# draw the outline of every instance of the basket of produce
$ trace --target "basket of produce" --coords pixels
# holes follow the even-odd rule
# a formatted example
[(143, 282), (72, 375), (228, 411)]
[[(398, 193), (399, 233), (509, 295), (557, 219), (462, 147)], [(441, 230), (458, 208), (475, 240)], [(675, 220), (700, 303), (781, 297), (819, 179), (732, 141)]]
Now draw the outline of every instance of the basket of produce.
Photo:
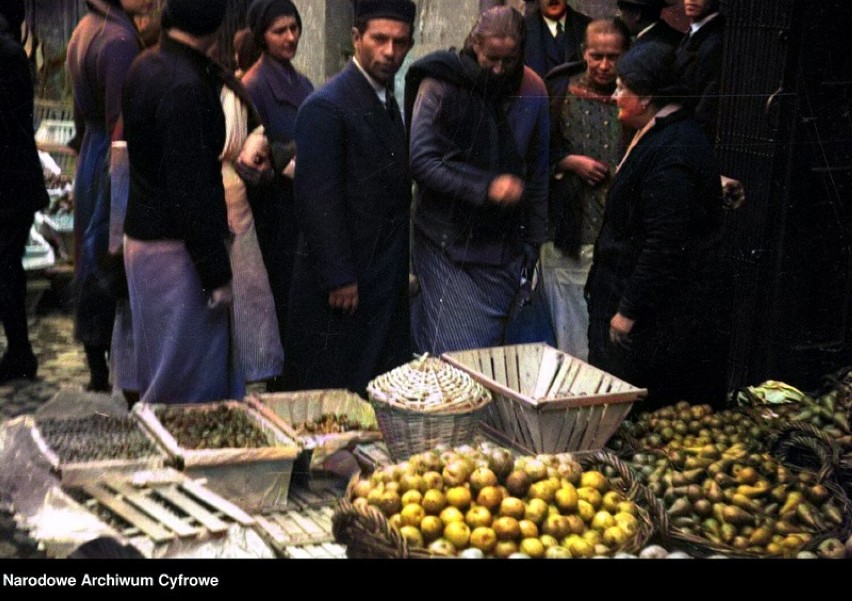
[(526, 344), (447, 353), (442, 356), (445, 361), (466, 372), (492, 392), (495, 400), (487, 412), (484, 426), (520, 447), (539, 453), (553, 453), (602, 449), (630, 411), (634, 403), (647, 395), (647, 391), (633, 386), (605, 372), (545, 344)]
[(375, 413), (370, 404), (348, 390), (317, 390), (301, 392), (260, 394), (248, 396), (246, 401), (259, 412), (297, 439), (312, 456), (312, 465), (317, 468), (329, 456), (339, 450), (349, 448), (353, 445), (381, 440), (381, 435)]
[(396, 462), (413, 454), (429, 450), (440, 444), (455, 446), (472, 441), (477, 425), (492, 397), (486, 389), (466, 373), (434, 357), (424, 356), (378, 377), (369, 383), (367, 391), (389, 453)]
[(98, 478), (109, 472), (131, 473), (140, 470), (163, 468), (169, 461), (169, 456), (151, 435), (128, 416), (114, 415), (96, 412), (87, 415), (54, 417), (39, 416), (35, 419), (32, 434), (37, 446), (52, 466), (60, 475), (63, 485), (72, 485)]
[[(850, 507), (847, 495), (831, 480), (830, 453), (812, 450), (816, 443), (802, 443), (802, 435), (773, 436), (770, 424), (760, 424), (739, 411), (727, 410), (715, 413), (709, 407), (681, 404), (640, 416), (633, 431), (642, 450), (633, 457), (632, 464), (651, 492), (663, 501), (670, 526), (669, 537), (673, 544), (697, 556), (720, 554), (736, 557), (792, 557), (817, 550), (827, 541), (842, 537), (849, 530)], [(787, 461), (803, 449), (808, 450), (813, 471), (795, 469)]]
[[(479, 446), (418, 453), (402, 464), (385, 467), (368, 477), (355, 477), (335, 513), (332, 526), (336, 541), (346, 546), (349, 558), (533, 557), (561, 558), (588, 557), (638, 551), (653, 536), (654, 526), (645, 505), (651, 496), (641, 492), (629, 469), (613, 456), (601, 452), (580, 459), (568, 454), (514, 458), (510, 451), (485, 442)], [(599, 469), (615, 469), (616, 477), (608, 478)]]
[(294, 462), (301, 451), (299, 444), (268, 419), (243, 402), (235, 401), (223, 401), (213, 403), (174, 405), (153, 405), (137, 404), (132, 412), (174, 459), (175, 463), (191, 478), (205, 478), (209, 488), (223, 497), (236, 500), (242, 509), (250, 513), (285, 508)]

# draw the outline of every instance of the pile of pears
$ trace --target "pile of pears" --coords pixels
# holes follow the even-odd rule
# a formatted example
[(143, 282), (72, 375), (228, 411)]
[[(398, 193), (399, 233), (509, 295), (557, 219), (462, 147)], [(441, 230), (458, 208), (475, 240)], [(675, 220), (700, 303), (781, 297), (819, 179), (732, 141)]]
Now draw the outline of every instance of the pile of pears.
[(475, 447), (441, 448), (412, 456), (408, 461), (381, 469), (354, 484), (352, 489), (355, 506), (371, 505), (380, 510), (414, 549), (423, 549), (440, 556), (484, 557), (577, 558), (611, 555), (631, 545), (638, 548), (639, 524), (636, 505), (612, 487), (609, 479), (600, 471), (586, 470), (569, 454), (514, 458), (510, 451), (487, 443)]
[[(761, 428), (748, 418), (734, 411), (726, 411), (715, 415), (709, 407), (681, 404), (641, 416), (636, 431), (645, 433), (641, 447), (651, 448), (650, 435), (665, 433), (666, 442), (660, 448), (635, 454), (631, 463), (653, 494), (663, 501), (672, 524), (682, 534), (697, 536), (748, 554), (775, 557), (793, 557), (808, 547), (815, 536), (839, 530), (844, 522), (844, 508), (838, 498), (810, 472), (793, 472), (766, 452), (761, 452)], [(681, 424), (686, 424), (686, 434), (681, 433)], [(675, 436), (668, 437), (669, 429), (675, 430)]]

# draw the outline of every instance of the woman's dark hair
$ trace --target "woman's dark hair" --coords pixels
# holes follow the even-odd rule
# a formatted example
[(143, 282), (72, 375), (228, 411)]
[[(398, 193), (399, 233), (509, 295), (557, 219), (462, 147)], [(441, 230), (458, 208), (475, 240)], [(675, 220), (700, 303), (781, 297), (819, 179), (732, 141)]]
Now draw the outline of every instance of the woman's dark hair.
[(262, 53), (261, 49), (256, 43), (253, 34), (249, 28), (244, 28), (236, 32), (234, 36), (233, 44), (236, 57), (237, 68), (244, 73), (248, 71), (260, 57)]
[(688, 90), (681, 80), (675, 69), (675, 58), (674, 49), (662, 43), (650, 42), (633, 47), (620, 58), (617, 65), (618, 76), (629, 89), (640, 96), (651, 96), (653, 106), (660, 108), (672, 102), (683, 103), (688, 97)]
[(301, 33), (302, 29), (302, 21), (298, 9), (291, 0), (254, 0), (247, 11), (247, 26), (251, 30), (255, 43), (262, 49), (266, 50), (265, 34), (277, 18), (284, 16), (294, 17)]

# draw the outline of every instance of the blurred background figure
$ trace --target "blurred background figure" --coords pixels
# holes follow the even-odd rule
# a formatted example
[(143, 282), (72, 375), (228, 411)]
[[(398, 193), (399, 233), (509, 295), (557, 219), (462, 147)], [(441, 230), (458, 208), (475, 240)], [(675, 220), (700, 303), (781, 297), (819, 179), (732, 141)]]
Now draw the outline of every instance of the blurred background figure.
[[(260, 58), (245, 74), (243, 81), (259, 114), (272, 148), (276, 175), (271, 185), (250, 190), (250, 197), (258, 238), (275, 300), (280, 340), (284, 343), (291, 282), (298, 238), (298, 229), (294, 215), (293, 178), (295, 166), (295, 128), (297, 111), (314, 88), (310, 81), (295, 69), (292, 62), (297, 53), (302, 30), (301, 16), (291, 0), (255, 0), (249, 8), (247, 19), (254, 43), (261, 52)], [(270, 382), (270, 388), (278, 388), (277, 382)]]
[(725, 19), (719, 12), (719, 0), (684, 0), (684, 11), (690, 22), (689, 30), (676, 52), (676, 70), (694, 98), (695, 116), (715, 145), (722, 66)]
[[(581, 44), (584, 38), (586, 28), (591, 18), (572, 9), (565, 0), (538, 0), (538, 10), (531, 10), (525, 17), (525, 40), (523, 50), (524, 63), (543, 78), (552, 70), (561, 65), (582, 60)], [(568, 74), (555, 76), (552, 80), (544, 79), (551, 93), (564, 91), (568, 80)]]
[[(124, 139), (120, 120), (122, 88), (131, 64), (144, 46), (133, 19), (150, 12), (155, 0), (86, 0), (88, 12), (76, 27), (68, 44), (67, 65), (72, 79), (75, 113), (84, 130), (77, 166), (74, 195), (76, 310), (75, 335), (84, 344), (90, 375), (89, 390), (106, 392), (110, 390), (107, 356), (111, 342), (115, 315), (116, 299), (109, 287), (105, 266), (109, 241), (110, 192), (108, 155), (111, 141)], [(118, 388), (135, 389), (135, 382), (115, 382)]]
[(586, 68), (585, 72), (572, 78), (567, 87), (559, 96), (564, 98), (555, 115), (551, 137), (551, 160), (554, 164), (550, 195), (550, 236), (541, 253), (541, 295), (545, 300), (559, 350), (584, 360), (588, 357), (588, 311), (583, 292), (591, 265), (594, 245), (600, 230), (608, 190), (625, 147), (622, 127), (617, 118), (618, 110), (612, 95), (615, 90), (616, 62), (630, 46), (630, 35), (619, 19), (594, 20), (586, 29), (583, 52)]
[(24, 0), (0, 0), (0, 316), (7, 342), (6, 352), (0, 361), (0, 384), (19, 378), (35, 379), (38, 363), (30, 344), (26, 311), (26, 279), (22, 261), (34, 214), (48, 205), (43, 173), (36, 148), (33, 129), (34, 87), (30, 65), (21, 43), (21, 28), (25, 15)]
[(241, 79), (245, 74), (261, 56), (261, 49), (255, 42), (254, 37), (250, 28), (246, 27), (237, 31), (234, 36), (233, 44), (235, 55), (235, 63), (236, 67), (235, 76)]
[(650, 42), (656, 42), (675, 47), (680, 44), (684, 36), (682, 32), (669, 25), (661, 16), (662, 10), (674, 2), (672, 0), (618, 0), (617, 4), (618, 10), (618, 15), (626, 25), (633, 37), (633, 44), (640, 44)]

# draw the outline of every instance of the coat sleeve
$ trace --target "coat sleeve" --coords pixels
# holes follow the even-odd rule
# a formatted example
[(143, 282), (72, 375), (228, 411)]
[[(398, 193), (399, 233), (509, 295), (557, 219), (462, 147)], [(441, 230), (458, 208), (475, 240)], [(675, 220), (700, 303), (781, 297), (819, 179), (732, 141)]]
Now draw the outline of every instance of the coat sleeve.
[(346, 131), (345, 118), (341, 109), (326, 99), (316, 96), (307, 100), (297, 115), (295, 139), (298, 148), (294, 184), (294, 208), (297, 222), (305, 237), (310, 254), (316, 262), (318, 278), (323, 289), (329, 291), (357, 282), (352, 245), (346, 219), (346, 186), (347, 182)]
[(100, 80), (104, 82), (105, 118), (105, 125), (112, 139), (119, 139), (123, 138), (123, 132), (116, 132), (115, 129), (120, 117), (122, 108), (123, 86), (131, 65), (139, 52), (139, 48), (135, 39), (117, 38), (107, 42), (98, 57), (97, 69)]
[(487, 201), (488, 188), (495, 175), (470, 165), (462, 160), (463, 153), (445, 133), (443, 129), (445, 121), (442, 115), (453, 107), (445, 107), (445, 103), (449, 102), (445, 85), (433, 79), (426, 78), (421, 84), (414, 106), (411, 128), (410, 145), (410, 157), (412, 177), (420, 185), (434, 192), (440, 197), (462, 201), (474, 206), (483, 206)]
[(216, 117), (214, 106), (191, 85), (176, 89), (174, 94), (159, 105), (156, 119), (165, 151), (163, 159), (164, 182), (173, 216), (184, 238), (188, 252), (198, 272), (204, 289), (210, 292), (228, 283), (231, 278), (230, 262), (225, 243), (227, 232), (227, 220), (220, 164), (211, 160), (211, 153), (219, 154), (222, 149), (211, 149), (205, 137), (206, 121)]
[(532, 100), (537, 106), (536, 121), (527, 154), (527, 163), (528, 169), (525, 184), (525, 201), (528, 207), (528, 222), (524, 241), (537, 247), (545, 242), (547, 225), (549, 182), (550, 123), (548, 102), (546, 96), (536, 96)]
[(647, 315), (682, 284), (687, 260), (687, 249), (690, 239), (690, 225), (695, 211), (692, 206), (702, 196), (691, 171), (685, 162), (673, 156), (661, 159), (643, 183), (639, 210), (644, 240), (636, 266), (628, 281), (617, 311), (628, 318), (638, 320)]

